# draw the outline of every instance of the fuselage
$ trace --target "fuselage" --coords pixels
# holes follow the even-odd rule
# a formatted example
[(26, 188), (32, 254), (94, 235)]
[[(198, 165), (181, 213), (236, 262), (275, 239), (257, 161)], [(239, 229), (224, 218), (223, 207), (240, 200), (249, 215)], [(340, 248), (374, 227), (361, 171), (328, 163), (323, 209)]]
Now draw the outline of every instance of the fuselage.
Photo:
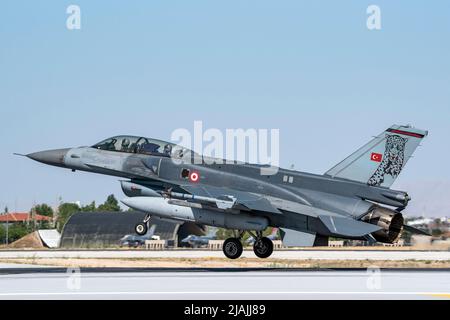
[[(266, 196), (270, 199), (282, 199), (293, 208), (300, 205), (318, 208), (358, 219), (369, 211), (373, 206), (375, 202), (397, 207), (406, 206), (409, 198), (405, 192), (393, 190), (381, 187), (375, 187), (349, 180), (279, 168), (270, 171), (270, 175), (262, 175), (262, 165), (235, 162), (229, 163), (221, 159), (204, 158), (194, 153), (186, 159), (175, 159), (168, 154), (150, 153), (125, 152), (118, 150), (103, 150), (93, 146), (45, 151), (28, 156), (36, 160), (49, 164), (67, 168), (74, 171), (79, 170), (129, 179), (130, 182), (154, 190), (165, 190), (184, 191), (179, 186), (199, 184), (227, 189), (240, 190)], [(288, 214), (289, 210), (289, 205), (284, 210), (287, 214), (282, 217), (267, 213), (260, 213), (270, 219), (270, 225), (277, 226), (289, 224), (296, 220)], [(192, 178), (192, 172), (198, 175), (195, 182)], [(306, 225), (306, 220), (300, 219), (300, 225)]]
[[(269, 175), (261, 175), (261, 169), (265, 166), (259, 165), (235, 162), (229, 163), (221, 159), (199, 159), (197, 155), (196, 160), (179, 162), (168, 156), (126, 153), (114, 151), (99, 150), (92, 147), (82, 147), (69, 149), (63, 160), (63, 166), (73, 170), (80, 170), (130, 179), (137, 182), (154, 186), (167, 187), (175, 187), (179, 185), (200, 183), (220, 187), (229, 187), (234, 189), (272, 196), (309, 205), (316, 205), (315, 197), (319, 195), (331, 194), (335, 197), (348, 197), (358, 200), (368, 200), (398, 207), (407, 205), (409, 198), (406, 192), (392, 190), (387, 188), (370, 186), (357, 182), (343, 179), (279, 168)], [(199, 172), (198, 181), (192, 181), (188, 175), (192, 172)]]
[[(360, 239), (392, 243), (398, 239), (404, 226), (404, 220), (401, 212), (411, 199), (406, 192), (391, 190), (390, 186), (422, 138), (428, 133), (408, 126), (394, 125), (322, 175), (262, 165), (205, 157), (180, 146), (160, 140), (134, 136), (118, 136), (107, 139), (93, 146), (42, 151), (26, 155), (31, 159), (55, 166), (125, 178), (121, 182), (124, 193), (129, 197), (121, 201), (129, 207), (157, 217), (185, 221), (237, 230), (259, 232), (255, 253), (259, 252), (262, 239), (260, 233), (269, 226), (281, 228), (283, 241), (287, 246), (322, 245), (330, 236), (351, 239)], [(136, 226), (136, 232), (141, 235), (145, 230), (148, 219)], [(239, 241), (230, 239), (229, 245), (239, 247)], [(381, 204), (393, 207), (388, 209)]]

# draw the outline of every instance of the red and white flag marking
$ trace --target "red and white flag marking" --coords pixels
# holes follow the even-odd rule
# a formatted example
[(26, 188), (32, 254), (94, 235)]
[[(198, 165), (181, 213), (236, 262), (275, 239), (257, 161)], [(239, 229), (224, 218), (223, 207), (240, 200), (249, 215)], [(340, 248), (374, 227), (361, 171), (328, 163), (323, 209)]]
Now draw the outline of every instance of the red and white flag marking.
[(377, 162), (381, 162), (382, 160), (383, 155), (379, 153), (371, 153), (371, 160)]

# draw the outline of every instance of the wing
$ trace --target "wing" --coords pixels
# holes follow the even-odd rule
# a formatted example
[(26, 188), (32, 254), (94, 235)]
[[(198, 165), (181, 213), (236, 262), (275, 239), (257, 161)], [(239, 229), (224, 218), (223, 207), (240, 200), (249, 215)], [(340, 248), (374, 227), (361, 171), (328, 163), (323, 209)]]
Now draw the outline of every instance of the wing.
[[(228, 199), (227, 203), (233, 203), (226, 209), (236, 209), (250, 211), (260, 211), (278, 214), (282, 214), (281, 210), (288, 211), (312, 217), (317, 218), (330, 233), (346, 237), (359, 237), (367, 235), (382, 229), (379, 226), (364, 222), (329, 211), (310, 206), (272, 197), (266, 197), (257, 194), (225, 188), (216, 187), (201, 185), (184, 185), (179, 187), (192, 195), (191, 201), (196, 201), (196, 196), (199, 202), (202, 198), (213, 199), (220, 209), (222, 199)], [(229, 202), (231, 197), (234, 202)]]

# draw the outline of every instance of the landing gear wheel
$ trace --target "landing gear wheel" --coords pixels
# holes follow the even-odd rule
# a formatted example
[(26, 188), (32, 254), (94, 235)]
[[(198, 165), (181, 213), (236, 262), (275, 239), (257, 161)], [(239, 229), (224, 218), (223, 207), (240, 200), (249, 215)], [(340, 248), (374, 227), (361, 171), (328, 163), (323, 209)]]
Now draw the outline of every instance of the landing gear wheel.
[(224, 241), (223, 247), (223, 251), (226, 257), (230, 259), (236, 259), (240, 257), (243, 251), (243, 247), (239, 239), (237, 238), (229, 238)]
[(147, 224), (145, 223), (138, 223), (137, 225), (136, 223), (135, 230), (136, 234), (140, 235), (141, 236), (146, 234), (148, 229)]
[(256, 256), (260, 258), (268, 258), (273, 252), (273, 245), (272, 241), (268, 238), (267, 237), (263, 237), (254, 242), (253, 249)]

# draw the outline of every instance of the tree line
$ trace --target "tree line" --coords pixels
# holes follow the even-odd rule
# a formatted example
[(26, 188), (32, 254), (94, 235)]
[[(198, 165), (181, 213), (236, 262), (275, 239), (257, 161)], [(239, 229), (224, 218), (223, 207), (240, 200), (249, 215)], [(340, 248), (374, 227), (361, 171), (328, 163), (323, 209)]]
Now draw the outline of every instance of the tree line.
[[(56, 212), (52, 207), (45, 203), (35, 205), (30, 211), (31, 220), (27, 222), (16, 222), (10, 221), (8, 224), (4, 223), (0, 224), (0, 244), (11, 243), (30, 233), (39, 229), (51, 229), (56, 228), (60, 233), (68, 220), (75, 212), (118, 212), (122, 211), (117, 200), (113, 194), (112, 194), (107, 197), (104, 203), (97, 206), (94, 200), (89, 205), (80, 206), (76, 203), (63, 202), (57, 207)], [(53, 218), (57, 217), (53, 222), (45, 221), (40, 222), (32, 220), (33, 214), (36, 214)], [(8, 208), (5, 208), (3, 214), (8, 214)]]

